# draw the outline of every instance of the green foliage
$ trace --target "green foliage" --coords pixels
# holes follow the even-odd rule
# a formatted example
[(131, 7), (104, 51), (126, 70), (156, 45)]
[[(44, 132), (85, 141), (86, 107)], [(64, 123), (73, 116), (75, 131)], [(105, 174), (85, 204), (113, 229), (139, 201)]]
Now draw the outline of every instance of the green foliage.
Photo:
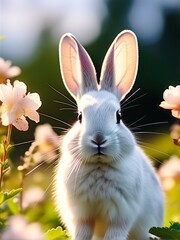
[(45, 239), (48, 240), (54, 240), (58, 239), (65, 240), (71, 239), (70, 238), (65, 230), (62, 229), (62, 227), (56, 227), (58, 228), (54, 228), (47, 231), (45, 235)]
[(9, 209), (11, 213), (15, 215), (20, 213), (20, 208), (18, 202), (14, 201), (14, 199), (10, 198), (12, 199), (7, 200), (7, 204)]
[(6, 201), (13, 198), (14, 197), (22, 191), (22, 189), (20, 188), (16, 189), (12, 189), (11, 191), (7, 192), (2, 192), (1, 190), (0, 195), (0, 204), (1, 204)]
[(152, 227), (149, 232), (157, 237), (160, 237), (161, 240), (179, 240), (180, 238), (180, 223), (176, 222), (172, 223), (171, 221), (170, 226), (171, 227)]
[(23, 190), (20, 188), (16, 189), (12, 189), (11, 191), (7, 192), (5, 192), (1, 191), (0, 194), (0, 228), (0, 232), (5, 227), (7, 223), (6, 224), (8, 216), (13, 215), (21, 213), (20, 212), (19, 204), (15, 201), (14, 201), (16, 196)]

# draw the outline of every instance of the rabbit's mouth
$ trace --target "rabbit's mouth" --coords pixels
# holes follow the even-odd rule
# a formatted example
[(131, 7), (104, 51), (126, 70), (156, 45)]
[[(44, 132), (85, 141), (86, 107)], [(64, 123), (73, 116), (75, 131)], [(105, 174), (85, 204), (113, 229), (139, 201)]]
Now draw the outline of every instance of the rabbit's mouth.
[(93, 155), (95, 156), (105, 156), (105, 154), (100, 151), (98, 151), (98, 152)]
[(105, 151), (105, 147), (104, 147), (99, 144), (98, 144), (96, 148), (95, 146), (95, 153), (92, 155), (97, 156), (102, 156), (100, 157), (106, 156)]
[(97, 153), (95, 154), (100, 155), (106, 155), (102, 152), (103, 148), (103, 146), (102, 148), (100, 144), (98, 144), (97, 149)]
[(93, 163), (91, 162), (96, 163), (108, 163), (112, 162), (112, 158), (110, 156), (103, 153), (98, 153), (94, 154), (91, 158), (90, 162)]

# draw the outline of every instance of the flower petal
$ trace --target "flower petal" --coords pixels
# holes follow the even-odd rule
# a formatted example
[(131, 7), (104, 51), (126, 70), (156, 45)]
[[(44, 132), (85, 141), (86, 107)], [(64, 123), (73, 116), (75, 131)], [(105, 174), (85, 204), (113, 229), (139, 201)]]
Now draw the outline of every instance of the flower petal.
[(40, 119), (39, 115), (36, 111), (30, 110), (26, 110), (26, 111), (25, 115), (29, 118), (37, 123), (41, 120)]
[(2, 106), (1, 110), (2, 114), (1, 112), (2, 123), (5, 127), (6, 126), (13, 123), (17, 119), (24, 115), (25, 115), (25, 111), (18, 103), (13, 105), (10, 109), (9, 106), (3, 103)]
[(4, 59), (0, 57), (0, 68), (4, 63)]
[(49, 145), (54, 146), (54, 148), (59, 147), (59, 137), (54, 131), (51, 125), (49, 124), (42, 124), (44, 125), (39, 125), (36, 127), (34, 135), (35, 135), (35, 141), (40, 145), (46, 146)]
[(1, 79), (5, 79), (17, 76), (18, 75), (21, 73), (21, 69), (19, 67), (15, 66), (11, 66), (11, 61), (7, 60), (6, 62), (3, 58), (0, 58), (0, 71)]
[(36, 110), (42, 105), (42, 103), (40, 99), (40, 97), (38, 93), (28, 93), (26, 98), (30, 99), (34, 104), (34, 105), (33, 109)]
[(16, 128), (20, 130), (25, 131), (28, 129), (28, 121), (27, 123), (25, 116), (29, 117), (32, 121), (39, 122), (39, 115), (36, 111), (41, 105), (40, 96), (36, 93), (28, 93), (26, 96), (27, 87), (24, 83), (17, 80), (14, 82), (13, 87), (11, 84), (9, 79), (6, 84), (0, 84), (0, 100), (2, 101), (1, 112), (2, 124), (6, 126), (10, 124), (13, 124)]
[(172, 109), (176, 106), (175, 105), (171, 105), (164, 101), (163, 100), (159, 106), (165, 109)]
[(11, 78), (16, 76), (20, 74), (21, 73), (21, 69), (19, 67), (15, 66), (14, 66), (10, 68), (9, 67), (8, 73), (8, 77)]
[(19, 106), (20, 104), (23, 109), (24, 107), (26, 114), (29, 111), (34, 110), (32, 111), (36, 111), (41, 105), (41, 103), (39, 95), (36, 93), (32, 94), (28, 94), (26, 97), (22, 98), (19, 102)]
[(176, 110), (172, 110), (172, 115), (177, 118), (180, 119), (180, 111)]
[(8, 126), (8, 125), (13, 123), (16, 119), (15, 117), (14, 119), (14, 115), (12, 115), (7, 111), (3, 112), (2, 111), (1, 118), (3, 127), (4, 126)]
[(14, 82), (14, 85), (13, 92), (14, 98), (16, 101), (24, 97), (25, 97), (26, 91), (27, 93), (27, 87), (25, 83), (24, 85), (24, 83), (17, 80)]
[(180, 88), (179, 88), (180, 86), (179, 85), (175, 87), (171, 86), (170, 85), (168, 90), (167, 88), (164, 92), (163, 96), (164, 100), (170, 104), (176, 105), (180, 105)]
[(0, 58), (0, 69), (5, 70), (7, 71), (10, 66), (11, 66), (11, 61), (7, 60), (6, 61), (2, 58)]
[(8, 104), (12, 102), (13, 100), (13, 93), (12, 95), (13, 91), (13, 87), (10, 82), (10, 80), (7, 80), (7, 84), (0, 84), (0, 101), (1, 101), (6, 104)]
[(23, 115), (22, 117), (16, 120), (13, 124), (18, 130), (23, 131), (27, 131), (29, 127), (28, 123)]
[(164, 91), (163, 96), (164, 100), (165, 101), (161, 102), (160, 107), (164, 108), (165, 109), (169, 109), (173, 110), (171, 111), (173, 116), (177, 118), (180, 118), (180, 85), (175, 86), (177, 87), (169, 86), (169, 88)]
[(9, 121), (9, 117), (8, 112), (5, 112), (1, 114), (1, 119), (3, 127), (4, 126), (8, 126), (10, 124)]

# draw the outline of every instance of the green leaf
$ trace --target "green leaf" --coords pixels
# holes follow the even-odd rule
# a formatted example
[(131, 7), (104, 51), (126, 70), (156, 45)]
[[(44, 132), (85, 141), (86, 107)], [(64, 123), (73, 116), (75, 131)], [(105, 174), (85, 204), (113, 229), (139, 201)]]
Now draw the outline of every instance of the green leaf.
[(170, 222), (171, 226), (170, 224), (170, 229), (173, 230), (179, 231), (180, 233), (180, 223), (176, 222)]
[(15, 199), (10, 198), (12, 199), (7, 200), (7, 204), (11, 212), (15, 215), (20, 213), (19, 203), (18, 205), (18, 203), (13, 200)]
[(17, 188), (19, 189), (14, 189), (9, 192), (7, 192), (3, 193), (1, 190), (0, 195), (0, 204), (4, 202), (9, 199), (13, 198), (15, 196), (20, 192), (22, 191), (22, 188)]
[(1, 233), (5, 226), (5, 224), (6, 220), (1, 218), (0, 219), (0, 233)]
[(156, 236), (161, 238), (161, 240), (179, 240), (180, 238), (180, 224), (178, 223), (169, 223), (171, 224), (169, 228), (167, 227), (161, 227), (163, 228), (157, 227), (153, 227), (148, 231), (152, 234)]
[(55, 239), (60, 240), (60, 239), (62, 240), (66, 240), (70, 239), (70, 238), (65, 230), (61, 229), (63, 228), (59, 226), (59, 227), (48, 230), (45, 234), (45, 239), (48, 240), (57, 240)]
[(0, 204), (3, 203), (4, 199), (4, 194), (1, 190), (0, 195)]

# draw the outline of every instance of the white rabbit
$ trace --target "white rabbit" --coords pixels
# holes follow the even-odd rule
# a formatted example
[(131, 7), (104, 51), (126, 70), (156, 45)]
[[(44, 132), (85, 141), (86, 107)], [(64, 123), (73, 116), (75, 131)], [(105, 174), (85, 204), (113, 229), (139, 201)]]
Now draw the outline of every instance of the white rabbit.
[(128, 128), (124, 125), (121, 119), (121, 110), (119, 101), (123, 99), (133, 86), (137, 72), (138, 62), (138, 51), (137, 40), (135, 34), (129, 30), (125, 30), (118, 35), (110, 47), (103, 62), (99, 86), (97, 82), (95, 70), (91, 60), (87, 53), (73, 35), (69, 34), (63, 35), (60, 42), (60, 67), (64, 83), (69, 93), (73, 96), (77, 103), (79, 115), (77, 121), (64, 137), (61, 150), (62, 154), (57, 167), (55, 191), (56, 201), (57, 207), (62, 220), (73, 240), (89, 240), (93, 239), (118, 240), (125, 240), (129, 239), (138, 240), (148, 240), (150, 236), (148, 232), (152, 226), (161, 226), (163, 222), (164, 208), (164, 197), (158, 180), (154, 170), (147, 157), (137, 144), (135, 138)]

